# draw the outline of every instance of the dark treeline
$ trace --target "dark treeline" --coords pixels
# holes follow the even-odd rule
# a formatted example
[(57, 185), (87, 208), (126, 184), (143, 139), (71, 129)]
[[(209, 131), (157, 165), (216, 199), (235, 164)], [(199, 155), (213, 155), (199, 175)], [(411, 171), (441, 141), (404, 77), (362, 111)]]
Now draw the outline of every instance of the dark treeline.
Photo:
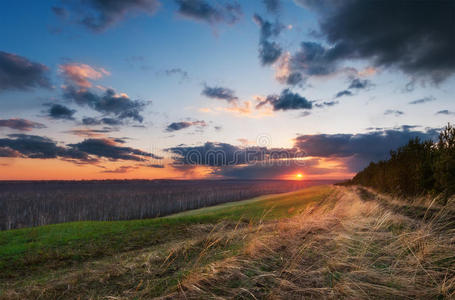
[(126, 180), (124, 181), (58, 181), (0, 182), (0, 229), (4, 230), (73, 221), (92, 220), (105, 221), (150, 218), (222, 203), (246, 199), (266, 194), (287, 192), (322, 183), (321, 181), (246, 180), (187, 180), (183, 181), (163, 180)]
[(444, 199), (455, 193), (455, 127), (449, 124), (440, 132), (439, 138), (436, 142), (432, 141), (423, 141), (417, 138), (411, 140), (404, 146), (390, 152), (390, 158), (384, 161), (380, 161), (376, 163), (372, 162), (369, 166), (355, 176), (349, 183), (362, 185), (373, 188), (379, 191), (405, 197), (428, 194), (442, 194)]

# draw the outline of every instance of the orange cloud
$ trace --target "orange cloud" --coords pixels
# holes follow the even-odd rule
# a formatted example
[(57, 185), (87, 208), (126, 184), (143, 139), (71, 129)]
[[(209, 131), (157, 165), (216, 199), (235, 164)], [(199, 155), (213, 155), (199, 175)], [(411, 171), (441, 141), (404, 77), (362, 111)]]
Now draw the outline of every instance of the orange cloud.
[(97, 80), (102, 78), (102, 77), (110, 75), (108, 71), (103, 68), (95, 68), (89, 65), (85, 64), (73, 63), (68, 64), (60, 65), (59, 70), (63, 75), (66, 79), (79, 86), (85, 88), (90, 88), (93, 84), (88, 80)]

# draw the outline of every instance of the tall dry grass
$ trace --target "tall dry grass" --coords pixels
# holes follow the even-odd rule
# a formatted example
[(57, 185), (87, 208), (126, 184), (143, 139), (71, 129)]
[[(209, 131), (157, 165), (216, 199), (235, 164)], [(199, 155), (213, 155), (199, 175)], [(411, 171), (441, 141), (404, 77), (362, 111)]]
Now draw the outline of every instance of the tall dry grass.
[(325, 299), (329, 298), (368, 299), (403, 299), (416, 298), (420, 299), (455, 298), (455, 231), (440, 227), (446, 215), (442, 213), (430, 221), (410, 218), (396, 213), (386, 208), (376, 199), (363, 199), (358, 195), (358, 191), (339, 188), (338, 192), (333, 198), (318, 206), (309, 208), (300, 215), (289, 219), (263, 225), (260, 232), (249, 241), (242, 254), (224, 261), (213, 263), (203, 271), (189, 276), (179, 284), (179, 291), (163, 298), (172, 299), (178, 298), (193, 299), (207, 298), (218, 299), (238, 298), (253, 299), (297, 299), (308, 298)]

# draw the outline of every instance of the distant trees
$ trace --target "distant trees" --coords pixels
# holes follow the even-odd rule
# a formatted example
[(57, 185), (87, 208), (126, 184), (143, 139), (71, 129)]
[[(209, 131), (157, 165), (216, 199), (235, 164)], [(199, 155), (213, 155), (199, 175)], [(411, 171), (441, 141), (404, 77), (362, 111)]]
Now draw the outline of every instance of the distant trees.
[(355, 176), (350, 182), (352, 184), (358, 184), (374, 188), (379, 191), (404, 196), (413, 196), (428, 193), (444, 193), (446, 197), (455, 193), (455, 127), (449, 123), (440, 133), (439, 138), (437, 142), (429, 141), (422, 141), (418, 138), (411, 139), (406, 145), (390, 152), (390, 158), (384, 161), (380, 161), (376, 163), (372, 162), (369, 166)]

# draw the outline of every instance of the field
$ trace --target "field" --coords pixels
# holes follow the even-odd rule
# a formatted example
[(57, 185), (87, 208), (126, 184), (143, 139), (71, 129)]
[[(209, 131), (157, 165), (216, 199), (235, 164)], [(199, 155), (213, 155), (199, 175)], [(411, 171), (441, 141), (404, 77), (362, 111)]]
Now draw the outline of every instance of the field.
[(153, 219), (109, 222), (76, 222), (5, 231), (0, 232), (0, 299), (148, 299), (156, 297), (162, 299), (220, 299), (224, 298), (253, 299), (350, 298), (358, 299), (411, 298), (439, 299), (455, 297), (455, 225), (451, 220), (455, 203), (450, 201), (443, 207), (425, 199), (416, 199), (411, 203), (381, 195), (365, 188), (324, 185), (312, 187), (284, 194), (260, 196), (249, 200), (228, 203)]
[(103, 181), (32, 181), (28, 182), (14, 181), (0, 181), (0, 230), (5, 230), (59, 223), (75, 221), (105, 221), (142, 219), (163, 216), (179, 212), (233, 201), (244, 200), (261, 195), (286, 192), (324, 183), (331, 183), (334, 181), (255, 180), (126, 180), (107, 180)]

